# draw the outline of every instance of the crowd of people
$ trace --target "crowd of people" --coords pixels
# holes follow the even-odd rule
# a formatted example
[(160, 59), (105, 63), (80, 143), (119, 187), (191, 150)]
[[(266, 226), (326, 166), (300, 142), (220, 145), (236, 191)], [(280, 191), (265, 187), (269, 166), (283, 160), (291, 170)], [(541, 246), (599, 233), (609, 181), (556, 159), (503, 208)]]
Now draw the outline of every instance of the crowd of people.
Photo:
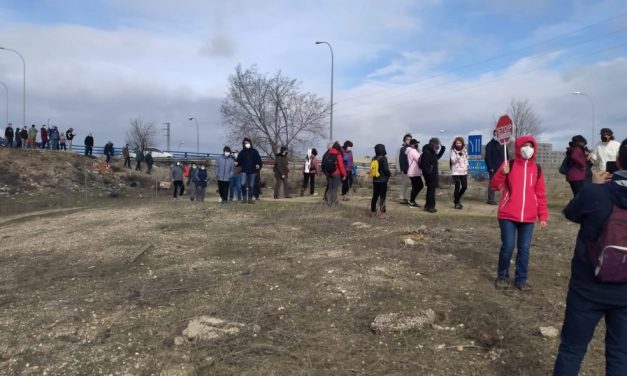
[(39, 130), (36, 125), (32, 124), (30, 128), (26, 126), (14, 128), (10, 122), (5, 129), (4, 136), (5, 142), (5, 146), (10, 148), (25, 149), (67, 150), (71, 150), (73, 140), (75, 136), (73, 128), (68, 128), (66, 132), (62, 132), (54, 125), (49, 127), (43, 124)]

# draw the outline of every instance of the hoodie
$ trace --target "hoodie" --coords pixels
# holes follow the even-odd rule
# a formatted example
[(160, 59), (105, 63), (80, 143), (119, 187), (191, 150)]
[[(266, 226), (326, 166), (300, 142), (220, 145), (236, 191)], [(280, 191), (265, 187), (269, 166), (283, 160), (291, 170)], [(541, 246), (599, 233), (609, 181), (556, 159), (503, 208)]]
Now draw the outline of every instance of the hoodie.
[[(507, 175), (502, 172), (506, 162), (501, 165), (491, 181), (490, 186), (494, 191), (503, 190), (498, 212), (498, 219), (524, 223), (534, 223), (538, 220), (547, 222), (549, 214), (547, 206), (544, 176), (543, 171), (538, 175), (538, 166), (535, 161), (538, 150), (536, 140), (531, 136), (523, 136), (516, 139), (515, 144), (515, 158)], [(520, 149), (526, 142), (532, 142), (534, 149), (534, 154), (529, 160), (522, 159)]]
[[(237, 162), (237, 166), (241, 167), (241, 171), (246, 174), (251, 174), (258, 173), (262, 166), (261, 158), (257, 150), (252, 146), (252, 142), (248, 139), (244, 139), (244, 141), (242, 144), (242, 149), (239, 153), (236, 162)], [(249, 142), (251, 145), (250, 149), (244, 147), (245, 142)]]
[(566, 207), (563, 212), (567, 219), (580, 225), (571, 266), (571, 276), (569, 288), (590, 300), (602, 304), (619, 305), (627, 308), (627, 284), (610, 284), (598, 282), (594, 276), (594, 268), (588, 257), (587, 244), (597, 241), (607, 220), (611, 214), (614, 205), (622, 209), (627, 209), (627, 170), (621, 170), (614, 173), (611, 182), (604, 184), (587, 184)]
[(378, 167), (379, 175), (378, 177), (373, 178), (373, 183), (387, 183), (391, 175), (388, 162), (386, 155), (386, 150), (384, 144), (377, 144), (374, 148), (375, 152), (375, 156), (371, 160), (378, 160), (379, 169)]
[(423, 152), (420, 158), (420, 167), (422, 170), (424, 178), (431, 180), (438, 176), (438, 161), (442, 156), (447, 148), (443, 145), (440, 145), (440, 151), (436, 154), (432, 144), (428, 143), (429, 144), (424, 145), (422, 150)]

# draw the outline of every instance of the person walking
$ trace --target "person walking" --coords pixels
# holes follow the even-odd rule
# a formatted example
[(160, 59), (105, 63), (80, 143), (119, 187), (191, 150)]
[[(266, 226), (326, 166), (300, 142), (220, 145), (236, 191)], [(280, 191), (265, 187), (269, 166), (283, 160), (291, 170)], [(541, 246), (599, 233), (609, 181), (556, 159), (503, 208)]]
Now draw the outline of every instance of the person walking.
[(141, 171), (141, 164), (144, 160), (144, 155), (142, 149), (139, 147), (137, 147), (134, 152), (135, 153), (135, 157), (136, 163), (135, 171)]
[(194, 183), (195, 187), (195, 197), (197, 202), (204, 202), (205, 198), (205, 193), (208, 183), (208, 172), (205, 165), (201, 164), (198, 169), (195, 175), (194, 179), (195, 179)]
[(171, 168), (170, 175), (171, 173), (171, 180), (173, 184), (173, 199), (175, 200), (179, 199), (179, 197), (183, 195), (184, 191), (183, 176), (183, 169), (180, 162), (176, 162)]
[(150, 175), (154, 164), (154, 160), (151, 151), (148, 151), (145, 156), (145, 160), (147, 168), (147, 174)]
[(66, 143), (69, 150), (72, 150), (72, 146), (73, 140), (76, 135), (72, 127), (70, 127), (65, 133)]
[(12, 126), (12, 123), (8, 123), (7, 127), (5, 129), (5, 133), (4, 133), (7, 144), (7, 147), (12, 148), (13, 148), (14, 144), (14, 137), (15, 135), (14, 130)]
[(84, 155), (87, 156), (92, 156), (94, 143), (94, 139), (91, 132), (85, 137), (84, 144), (85, 147), (84, 151)]
[(328, 146), (328, 150), (323, 157), (322, 162), (322, 170), (325, 174), (327, 178), (327, 187), (324, 198), (325, 202), (330, 206), (339, 206), (338, 195), (338, 190), (341, 186), (342, 180), (346, 178), (347, 174), (341, 153), (341, 147), (338, 141), (331, 141)]
[(288, 182), (289, 170), (288, 149), (287, 146), (281, 146), (279, 153), (275, 157), (275, 163), (273, 169), (275, 180), (274, 190), (273, 195), (274, 199), (278, 199), (282, 190), (285, 198), (291, 198), (289, 191), (289, 186)]
[(515, 160), (504, 162), (494, 175), (491, 186), (496, 191), (503, 190), (498, 212), (498, 220), (501, 233), (501, 240), (502, 244), (500, 248), (497, 275), (495, 285), (496, 289), (505, 289), (509, 287), (509, 271), (512, 254), (516, 243), (518, 249), (516, 259), (515, 279), (514, 281), (515, 287), (522, 291), (528, 291), (532, 289), (528, 281), (528, 268), (530, 248), (535, 223), (539, 220), (541, 230), (547, 226), (549, 215), (547, 204), (544, 174), (535, 161), (537, 144), (536, 140), (531, 136), (517, 137), (515, 143)]
[(352, 150), (353, 144), (351, 140), (345, 141), (341, 150), (344, 164), (347, 174), (346, 179), (342, 180), (341, 201), (349, 201), (348, 193), (352, 187), (353, 183), (353, 172), (354, 162)]
[(566, 176), (566, 180), (569, 184), (574, 198), (585, 185), (587, 177), (587, 160), (585, 152), (587, 141), (582, 135), (577, 135), (572, 137), (566, 152), (566, 155), (568, 159), (568, 170)]
[(419, 144), (419, 140), (413, 139), (409, 142), (409, 146), (405, 150), (408, 162), (407, 176), (409, 177), (411, 184), (411, 192), (409, 202), (409, 208), (418, 208), (421, 206), (416, 203), (416, 197), (424, 187), (422, 177), (422, 171), (419, 164), (421, 155), (418, 150)]
[[(605, 376), (623, 376), (627, 369), (627, 279), (621, 257), (614, 261), (610, 258), (604, 258), (602, 264), (597, 263), (599, 250), (604, 249), (616, 252), (619, 248), (627, 249), (627, 138), (620, 143), (616, 161), (617, 171), (612, 175), (605, 171), (599, 171), (594, 174), (593, 183), (585, 186), (570, 202), (563, 211), (564, 216), (569, 220), (580, 225), (571, 265), (571, 273), (566, 300), (566, 306), (561, 333), (561, 339), (553, 373), (554, 376), (574, 376), (579, 374), (580, 366), (598, 323), (603, 317), (605, 322)], [(606, 278), (606, 268), (623, 268), (620, 272), (611, 276), (622, 277), (609, 284)], [(601, 370), (597, 368), (597, 374), (602, 374)]]
[(593, 162), (597, 165), (597, 170), (602, 171), (607, 171), (607, 162), (614, 162), (617, 157), (620, 145), (621, 144), (614, 139), (613, 131), (608, 128), (603, 128), (600, 132), (601, 137), (601, 141), (595, 146)]
[(451, 173), (454, 183), (454, 208), (459, 210), (463, 209), (463, 205), (461, 203), (461, 199), (467, 189), (467, 178), (469, 165), (468, 158), (468, 154), (463, 137), (456, 137), (451, 147), (450, 163), (451, 165)]
[(28, 129), (28, 138), (27, 136), (28, 143), (28, 147), (31, 149), (36, 149), (37, 147), (37, 143), (36, 143), (38, 131), (35, 124), (32, 124), (31, 128)]
[(41, 149), (45, 150), (49, 148), (49, 133), (47, 128), (46, 125), (42, 125), (40, 130), (41, 144)]
[(190, 200), (194, 201), (196, 196), (196, 192), (195, 175), (197, 174), (198, 170), (198, 166), (194, 163), (192, 163), (190, 168), (188, 172), (187, 173), (187, 180), (186, 184), (189, 190)]
[(303, 183), (300, 194), (302, 197), (309, 184), (310, 195), (315, 195), (315, 177), (321, 173), (319, 163), (317, 159), (318, 154), (317, 149), (313, 148), (308, 150), (307, 156), (306, 156), (303, 168)]
[(227, 152), (223, 152), (225, 156), (229, 157), (233, 160), (234, 164), (233, 172), (229, 180), (229, 201), (233, 201), (236, 197), (237, 202), (240, 203), (242, 199), (242, 175), (240, 166), (235, 166), (235, 161), (238, 155), (238, 151), (236, 150)]
[(403, 143), (397, 155), (398, 155), (396, 162), (396, 170), (399, 188), (399, 204), (409, 204), (407, 192), (411, 183), (409, 178), (407, 172), (409, 165), (407, 158), (407, 154), (405, 152), (410, 143), (413, 138), (411, 134), (408, 133), (403, 136)]
[(372, 178), (373, 186), (373, 192), (371, 201), (370, 216), (375, 217), (377, 214), (377, 206), (379, 211), (379, 216), (384, 216), (386, 212), (386, 198), (388, 185), (388, 181), (391, 175), (386, 154), (386, 150), (384, 144), (378, 144), (374, 146), (375, 155), (372, 159), (370, 177)]
[(495, 191), (491, 187), (491, 181), (495, 173), (498, 169), (503, 163), (505, 159), (504, 152), (504, 148), (498, 140), (496, 136), (496, 129), (493, 132), (493, 137), (487, 144), (485, 148), (485, 154), (484, 159), (489, 176), (487, 199), (487, 204), (491, 205), (495, 205), (498, 203), (495, 200)]
[(61, 132), (59, 132), (59, 150), (61, 150), (66, 151), (67, 149), (66, 144), (67, 146), (67, 142), (66, 138), (65, 133)]
[(436, 189), (438, 185), (438, 177), (439, 173), (438, 166), (438, 161), (442, 156), (446, 149), (444, 145), (442, 145), (439, 139), (434, 137), (430, 139), (429, 143), (423, 147), (423, 152), (420, 158), (420, 168), (421, 168), (427, 189), (426, 196), (426, 202), (423, 210), (432, 213), (437, 213), (436, 204)]
[(112, 158), (114, 154), (114, 144), (110, 141), (109, 141), (105, 144), (104, 149), (104, 154), (106, 157), (107, 164), (110, 164)]
[(242, 186), (247, 188), (243, 192), (243, 199), (250, 204), (255, 204), (255, 184), (256, 178), (260, 171), (263, 165), (261, 158), (257, 150), (253, 147), (252, 140), (246, 136), (242, 142), (243, 149), (239, 153), (235, 165), (240, 167), (242, 171), (242, 177), (243, 181)]
[(227, 204), (229, 201), (229, 187), (231, 178), (234, 174), (235, 166), (235, 160), (231, 156), (231, 150), (229, 146), (225, 146), (223, 149), (223, 155), (217, 158), (216, 169), (216, 179), (218, 183), (218, 190), (221, 200), (221, 204)]
[(131, 161), (130, 157), (129, 144), (125, 144), (125, 145), (122, 150), (123, 155), (124, 159), (124, 163), (123, 167), (126, 168), (131, 169)]

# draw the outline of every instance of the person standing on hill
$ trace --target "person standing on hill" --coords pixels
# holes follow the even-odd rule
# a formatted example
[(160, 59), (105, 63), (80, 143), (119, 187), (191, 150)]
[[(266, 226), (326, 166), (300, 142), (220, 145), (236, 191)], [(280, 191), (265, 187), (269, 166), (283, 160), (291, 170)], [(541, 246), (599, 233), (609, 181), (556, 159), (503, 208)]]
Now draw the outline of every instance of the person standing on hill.
[(495, 191), (491, 187), (490, 183), (495, 173), (498, 169), (503, 163), (505, 159), (504, 154), (504, 148), (498, 140), (496, 136), (496, 129), (493, 132), (493, 137), (488, 143), (485, 148), (485, 154), (484, 158), (489, 175), (487, 204), (491, 205), (495, 205), (498, 203), (495, 200)]
[(144, 155), (142, 150), (139, 146), (134, 150), (135, 154), (136, 164), (135, 171), (141, 171), (141, 164), (144, 160)]
[(567, 147), (566, 155), (568, 159), (568, 170), (566, 175), (566, 179), (570, 186), (574, 197), (585, 186), (587, 177), (587, 159), (585, 150), (586, 148), (587, 140), (581, 135), (573, 136), (568, 148)]
[(14, 138), (14, 130), (11, 123), (8, 123), (7, 127), (5, 129), (5, 138), (7, 142), (7, 147), (12, 148), (13, 148)]
[(154, 164), (154, 160), (150, 150), (148, 151), (145, 156), (145, 160), (147, 167), (147, 174), (150, 175)]
[(439, 174), (438, 165), (438, 161), (442, 156), (446, 149), (444, 145), (442, 145), (439, 139), (434, 137), (430, 139), (429, 143), (423, 147), (423, 152), (420, 158), (420, 167), (422, 171), (427, 189), (426, 196), (426, 201), (424, 211), (431, 213), (437, 212), (436, 205), (436, 189), (438, 185)]
[(352, 171), (354, 166), (354, 162), (352, 150), (353, 144), (351, 140), (346, 140), (341, 150), (344, 164), (347, 174), (346, 178), (342, 182), (342, 186), (341, 197), (342, 201), (349, 201), (348, 193), (353, 185), (353, 175)]
[(189, 190), (190, 200), (194, 201), (196, 197), (196, 191), (195, 176), (198, 170), (198, 166), (194, 163), (192, 163), (188, 173), (187, 176), (187, 180), (186, 184)]
[(518, 250), (516, 258), (515, 287), (522, 291), (530, 291), (531, 287), (528, 282), (528, 268), (530, 248), (535, 223), (539, 220), (541, 229), (546, 228), (549, 215), (547, 204), (544, 174), (539, 166), (535, 163), (537, 141), (531, 136), (522, 136), (515, 139), (515, 159), (511, 162), (507, 161), (497, 170), (491, 183), (491, 187), (495, 190), (503, 190), (498, 212), (498, 218), (502, 243), (499, 254), (497, 277), (495, 284), (496, 289), (507, 289), (510, 283), (509, 278), (510, 263), (515, 244), (517, 244)]
[(112, 142), (110, 141), (108, 141), (104, 148), (104, 154), (106, 157), (107, 164), (109, 164), (114, 154), (114, 146)]
[(408, 145), (410, 146), (405, 149), (405, 153), (407, 157), (408, 164), (407, 175), (409, 178), (412, 186), (409, 202), (409, 208), (418, 208), (421, 206), (416, 203), (416, 197), (424, 187), (422, 179), (422, 171), (419, 165), (421, 155), (418, 149), (419, 145), (419, 141), (413, 138)]
[(40, 132), (41, 138), (41, 149), (43, 149), (44, 150), (49, 148), (49, 143), (48, 145), (49, 139), (49, 135), (46, 125), (42, 125), (41, 128)]
[(451, 170), (451, 174), (453, 178), (455, 190), (454, 191), (454, 208), (459, 210), (463, 209), (463, 205), (461, 203), (461, 199), (467, 189), (467, 179), (469, 163), (468, 160), (468, 154), (463, 137), (456, 137), (452, 145), (450, 158)]
[(280, 151), (275, 157), (275, 163), (273, 169), (275, 179), (274, 192), (274, 199), (278, 199), (282, 190), (285, 198), (291, 198), (289, 191), (288, 176), (289, 172), (288, 150), (287, 146), (281, 146)]
[[(229, 180), (229, 201), (233, 201), (236, 196), (237, 198), (237, 202), (240, 203), (242, 199), (242, 178), (241, 167), (235, 166), (235, 162), (238, 156), (238, 150), (234, 150), (229, 152), (228, 151), (228, 155), (233, 161), (234, 165), (233, 172)], [(227, 152), (224, 152), (224, 155), (227, 155)]]
[(66, 151), (67, 149), (66, 145), (67, 145), (65, 134), (66, 133), (60, 132), (59, 133), (59, 150), (61, 150)]
[(59, 150), (59, 133), (57, 127), (53, 125), (50, 129), (48, 133), (49, 141), (51, 150)]
[(29, 148), (32, 149), (36, 149), (37, 147), (37, 143), (36, 143), (38, 131), (34, 123), (28, 131), (28, 140)]
[[(570, 202), (563, 211), (564, 216), (569, 220), (580, 225), (571, 265), (571, 273), (566, 300), (566, 306), (561, 334), (561, 339), (553, 373), (554, 376), (574, 376), (579, 374), (580, 366), (598, 323), (603, 318), (605, 322), (605, 376), (623, 376), (627, 371), (627, 276), (624, 260), (624, 251), (627, 247), (627, 138), (620, 145), (616, 161), (617, 171), (612, 175), (605, 171), (599, 171), (594, 174), (593, 184), (588, 184)], [(604, 374), (600, 369), (596, 369), (596, 374)]]
[(184, 192), (183, 175), (183, 168), (180, 162), (176, 162), (176, 164), (172, 165), (170, 173), (171, 175), (171, 180), (173, 184), (173, 199), (175, 200), (179, 199), (178, 197), (182, 196)]
[(252, 140), (246, 136), (242, 142), (243, 149), (239, 153), (235, 165), (241, 167), (242, 171), (242, 177), (243, 181), (242, 186), (246, 188), (243, 194), (244, 199), (250, 204), (255, 204), (255, 184), (256, 178), (260, 171), (263, 165), (261, 158), (257, 150), (253, 147)]
[(407, 193), (410, 182), (407, 172), (409, 165), (407, 158), (406, 150), (409, 146), (409, 145), (413, 137), (408, 133), (403, 136), (403, 143), (399, 151), (398, 156), (396, 160), (396, 170), (399, 188), (399, 204), (409, 204)]
[(94, 143), (94, 139), (91, 133), (90, 133), (85, 137), (84, 144), (85, 148), (84, 153), (85, 156), (92, 156)]
[(384, 144), (378, 144), (374, 146), (375, 156), (371, 159), (370, 173), (373, 183), (373, 192), (371, 202), (371, 209), (370, 216), (377, 216), (377, 201), (380, 215), (383, 216), (386, 212), (386, 198), (388, 185), (388, 181), (391, 175), (386, 154), (386, 150)]
[(324, 198), (328, 206), (338, 206), (339, 204), (337, 192), (343, 180), (346, 179), (347, 174), (341, 153), (341, 147), (338, 141), (333, 141), (329, 143), (329, 148), (322, 159), (322, 170), (327, 177), (327, 188)]
[(303, 183), (300, 194), (302, 197), (309, 183), (310, 196), (315, 194), (315, 177), (320, 174), (320, 166), (317, 157), (318, 153), (316, 149), (314, 147), (308, 151), (305, 161), (303, 169)]
[(601, 137), (601, 141), (597, 144), (594, 151), (593, 163), (595, 160), (599, 171), (606, 171), (607, 167), (607, 162), (614, 162), (616, 159), (620, 145), (621, 144), (614, 139), (613, 131), (608, 128), (603, 128), (600, 132)]
[(221, 200), (221, 204), (228, 204), (229, 200), (229, 187), (231, 179), (234, 174), (235, 164), (235, 160), (231, 156), (231, 150), (229, 146), (225, 146), (223, 149), (223, 154), (217, 158), (216, 169), (216, 179), (218, 183), (218, 190)]
[(65, 135), (67, 146), (70, 149), (68, 150), (72, 150), (72, 147), (73, 139), (75, 136), (76, 135), (72, 127), (70, 127), (65, 133)]
[[(195, 177), (195, 182), (194, 182), (196, 189), (195, 193), (195, 197), (197, 202), (204, 202), (205, 197), (205, 193), (208, 183), (208, 172), (205, 165), (201, 164), (197, 170)], [(228, 186), (227, 189), (228, 192)]]
[(20, 132), (21, 143), (22, 145), (22, 149), (27, 149), (28, 147), (29, 141), (29, 132), (26, 126), (23, 126), (23, 127)]
[(124, 159), (124, 166), (122, 167), (126, 168), (131, 169), (131, 161), (130, 157), (129, 144), (125, 144), (125, 145), (122, 150), (123, 155)]

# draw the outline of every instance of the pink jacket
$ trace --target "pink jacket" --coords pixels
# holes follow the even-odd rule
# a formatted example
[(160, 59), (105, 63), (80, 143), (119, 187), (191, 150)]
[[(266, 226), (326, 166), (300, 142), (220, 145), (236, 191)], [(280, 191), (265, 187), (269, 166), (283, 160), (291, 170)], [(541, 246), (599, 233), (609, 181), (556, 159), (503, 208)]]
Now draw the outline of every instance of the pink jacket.
[[(465, 147), (462, 151), (458, 151), (454, 149), (451, 150), (450, 160), (451, 166), (451, 171), (452, 171), (451, 175), (455, 176), (468, 175), (468, 167), (469, 165), (468, 160), (468, 155)], [(463, 154), (460, 156), (459, 154)]]
[(408, 169), (407, 176), (412, 177), (418, 176), (422, 176), (422, 171), (419, 166), (420, 153), (418, 150), (408, 146), (405, 150), (405, 154), (407, 155), (408, 161)]

